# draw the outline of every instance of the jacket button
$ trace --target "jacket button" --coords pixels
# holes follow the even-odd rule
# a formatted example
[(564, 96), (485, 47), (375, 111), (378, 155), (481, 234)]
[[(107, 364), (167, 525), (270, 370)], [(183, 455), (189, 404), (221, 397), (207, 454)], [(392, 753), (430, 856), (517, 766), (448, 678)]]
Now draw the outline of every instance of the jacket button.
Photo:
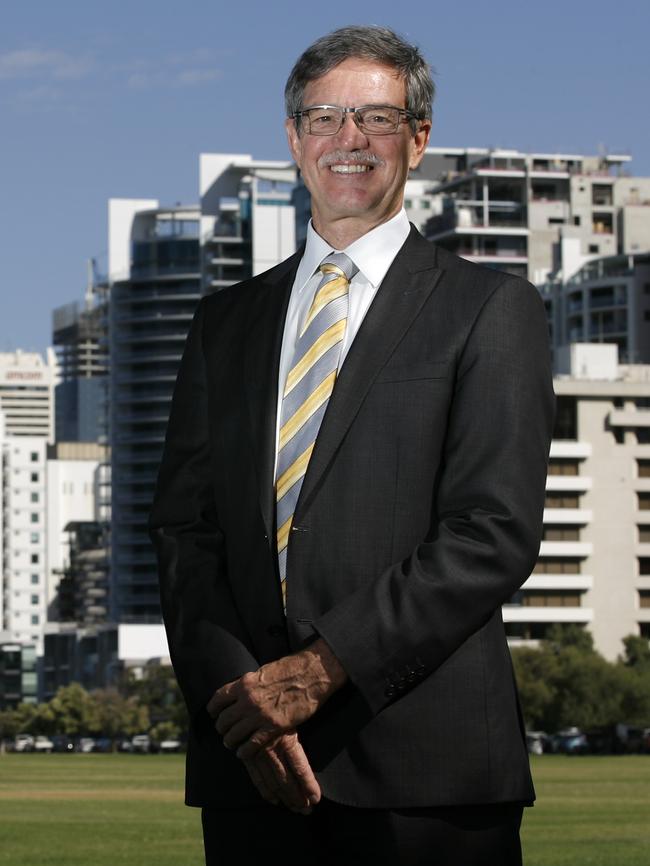
[(278, 625), (272, 625), (267, 628), (267, 634), (273, 637), (277, 637), (281, 636), (285, 634), (285, 627)]
[(391, 698), (395, 696), (397, 690), (396, 690), (395, 686), (391, 685), (390, 685), (386, 688), (385, 692), (385, 696), (389, 698)]

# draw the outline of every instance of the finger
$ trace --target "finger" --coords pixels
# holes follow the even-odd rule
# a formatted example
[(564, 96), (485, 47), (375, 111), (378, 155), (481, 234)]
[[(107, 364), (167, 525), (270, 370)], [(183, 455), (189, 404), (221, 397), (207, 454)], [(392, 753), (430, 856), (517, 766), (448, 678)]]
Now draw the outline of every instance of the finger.
[[(268, 729), (260, 727), (260, 723), (258, 719), (250, 718), (244, 718), (236, 722), (226, 733), (223, 739), (224, 745), (228, 748), (233, 749), (239, 747), (252, 736), (257, 736), (259, 731), (259, 739), (267, 743), (280, 733), (275, 729)], [(255, 752), (260, 750), (258, 748), (251, 751)], [(214, 726), (218, 728), (219, 722)]]
[(235, 701), (218, 712), (215, 728), (222, 736), (226, 734), (228, 730), (242, 718), (242, 708), (237, 701)]
[(296, 734), (282, 739), (286, 766), (296, 779), (302, 791), (312, 805), (317, 804), (321, 798), (321, 789), (302, 746)]
[[(275, 780), (275, 789), (283, 804), (293, 811), (303, 814), (311, 813), (311, 807), (307, 798), (300, 788), (294, 775), (287, 767), (277, 752), (272, 749), (260, 752), (255, 762), (260, 769), (270, 770)], [(268, 771), (264, 779), (269, 780)]]
[(280, 805), (280, 799), (276, 791), (271, 788), (260, 771), (253, 761), (245, 761), (244, 764), (254, 785), (264, 800), (274, 805)]
[(236, 700), (236, 695), (232, 694), (237, 681), (233, 681), (216, 690), (206, 707), (207, 711), (211, 716), (216, 717), (224, 708), (232, 703)]
[(246, 741), (239, 746), (236, 752), (237, 757), (243, 760), (250, 759), (262, 749), (267, 747), (280, 732), (274, 728), (258, 728)]

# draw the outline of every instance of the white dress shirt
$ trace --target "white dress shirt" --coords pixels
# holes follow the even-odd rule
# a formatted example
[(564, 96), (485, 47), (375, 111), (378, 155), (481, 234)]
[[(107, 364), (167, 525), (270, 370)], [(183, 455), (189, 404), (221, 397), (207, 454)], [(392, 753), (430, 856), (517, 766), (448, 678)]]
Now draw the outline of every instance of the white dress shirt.
[(278, 448), (282, 397), (287, 376), (291, 367), (297, 339), (322, 276), (318, 269), (323, 259), (333, 252), (345, 252), (359, 269), (349, 285), (349, 307), (345, 334), (339, 364), (340, 368), (373, 299), (397, 253), (404, 243), (410, 231), (410, 226), (405, 210), (403, 209), (389, 220), (373, 229), (342, 250), (335, 250), (314, 230), (311, 220), (308, 227), (305, 251), (298, 268), (291, 292), (284, 329), (278, 380), (278, 398), (276, 420), (276, 467)]

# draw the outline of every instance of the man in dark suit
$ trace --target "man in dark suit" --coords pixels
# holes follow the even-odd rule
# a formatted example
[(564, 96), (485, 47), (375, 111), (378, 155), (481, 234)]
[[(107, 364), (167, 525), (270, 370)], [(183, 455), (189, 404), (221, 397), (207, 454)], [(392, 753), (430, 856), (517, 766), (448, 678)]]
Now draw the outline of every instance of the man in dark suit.
[(433, 87), (428, 66), (415, 48), (382, 28), (349, 27), (322, 38), (301, 55), (286, 88), (289, 147), (313, 199), (307, 245), (280, 266), (202, 301), (190, 331), (175, 392), (151, 524), (160, 564), (162, 605), (174, 667), (190, 712), (186, 802), (202, 807), (207, 863), (247, 862), (257, 855), (272, 863), (369, 863), (509, 866), (521, 862), (519, 831), (522, 807), (534, 799), (522, 724), (500, 609), (530, 574), (538, 552), (553, 409), (547, 330), (542, 304), (534, 288), (519, 278), (471, 264), (426, 242), (406, 220), (402, 197), (409, 170), (418, 166), (429, 139)]

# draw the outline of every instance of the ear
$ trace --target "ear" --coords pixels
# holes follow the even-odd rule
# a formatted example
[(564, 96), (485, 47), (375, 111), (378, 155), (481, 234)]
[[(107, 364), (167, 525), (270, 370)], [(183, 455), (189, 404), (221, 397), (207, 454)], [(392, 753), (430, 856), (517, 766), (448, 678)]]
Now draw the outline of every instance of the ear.
[(294, 161), (299, 168), (301, 168), (301, 140), (296, 127), (295, 121), (292, 117), (285, 120), (285, 128), (290, 152)]
[(432, 125), (430, 120), (424, 120), (420, 122), (419, 128), (412, 139), (411, 157), (409, 164), (409, 169), (415, 169), (420, 163), (426, 150), (429, 140)]

